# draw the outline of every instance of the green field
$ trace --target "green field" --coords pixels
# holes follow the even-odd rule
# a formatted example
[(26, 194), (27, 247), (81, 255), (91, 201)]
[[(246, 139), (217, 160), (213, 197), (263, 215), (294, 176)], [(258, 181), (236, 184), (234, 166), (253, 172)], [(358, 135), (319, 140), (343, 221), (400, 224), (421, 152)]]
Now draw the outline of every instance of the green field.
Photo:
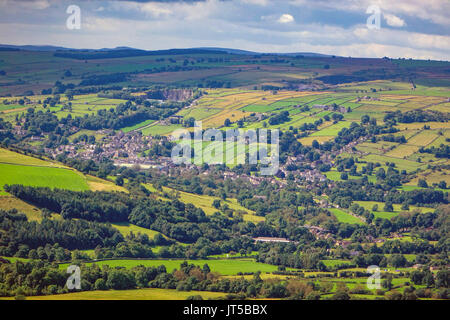
[(334, 267), (334, 266), (350, 264), (351, 262), (351, 261), (339, 259), (326, 259), (324, 260), (320, 260), (326, 265), (324, 266), (330, 267)]
[[(381, 202), (371, 201), (354, 201), (354, 202), (368, 210), (373, 213), (376, 218), (390, 219), (391, 218), (403, 212), (408, 212), (419, 211), (423, 213), (428, 212), (433, 212), (434, 210), (433, 208), (429, 208), (413, 206), (409, 206), (409, 210), (402, 210), (400, 204), (393, 204), (394, 211), (393, 212), (389, 212), (383, 211), (384, 206), (385, 204)], [(373, 211), (372, 209), (375, 204), (379, 206), (377, 211)]]
[(343, 128), (347, 128), (350, 127), (351, 123), (352, 122), (346, 121), (342, 121), (324, 128), (321, 130), (317, 132), (315, 132), (310, 136), (336, 136), (338, 132), (342, 130)]
[(133, 126), (125, 127), (121, 129), (124, 133), (131, 132), (129, 131), (134, 131), (149, 125), (156, 121), (154, 120), (146, 120), (144, 121), (139, 123)]
[(60, 167), (64, 166), (60, 164), (52, 161), (43, 160), (22, 154), (8, 150), (9, 149), (0, 148), (0, 163), (15, 164), (34, 166)]
[[(261, 271), (262, 272), (272, 272), (277, 270), (277, 266), (257, 262), (253, 259), (249, 258), (244, 258), (240, 259), (221, 259), (199, 260), (154, 260), (109, 260), (94, 262), (100, 266), (107, 265), (111, 267), (121, 267), (130, 268), (141, 265), (148, 267), (156, 267), (161, 265), (165, 266), (169, 273), (175, 269), (179, 269), (180, 265), (184, 261), (189, 261), (187, 262), (201, 267), (205, 264), (208, 264), (211, 270), (219, 273), (222, 275), (235, 275), (241, 272), (245, 273)], [(59, 264), (61, 269), (67, 268), (68, 264)]]
[(58, 162), (47, 160), (43, 160), (7, 150), (0, 147), (0, 195), (8, 194), (2, 190), (5, 184), (22, 184), (28, 186), (57, 188), (78, 191), (92, 190), (95, 191), (117, 191), (128, 192), (122, 187), (120, 187), (109, 181), (88, 175), (84, 175), (74, 169), (65, 166)]
[(334, 208), (330, 208), (329, 211), (335, 215), (339, 222), (353, 224), (364, 224), (364, 222), (363, 221), (359, 219), (340, 209)]
[[(332, 171), (325, 172), (326, 177), (331, 180), (336, 181), (343, 181), (341, 177), (342, 172), (331, 170)], [(353, 180), (358, 179), (362, 179), (362, 176), (355, 176), (348, 174), (348, 179)], [(367, 181), (374, 182), (376, 181), (376, 177), (374, 176), (369, 176)]]
[(29, 186), (57, 188), (79, 191), (89, 190), (88, 184), (82, 174), (70, 169), (56, 168), (46, 167), (28, 166), (8, 164), (0, 164), (0, 194), (5, 194), (2, 187), (6, 184), (21, 184)]

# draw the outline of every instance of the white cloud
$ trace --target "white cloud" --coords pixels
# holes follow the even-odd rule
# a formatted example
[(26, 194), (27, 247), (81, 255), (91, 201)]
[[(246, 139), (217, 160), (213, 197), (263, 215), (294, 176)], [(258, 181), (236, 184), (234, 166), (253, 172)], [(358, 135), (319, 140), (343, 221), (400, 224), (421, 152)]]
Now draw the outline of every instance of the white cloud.
[(405, 21), (402, 19), (392, 14), (388, 14), (386, 13), (382, 15), (385, 18), (386, 22), (389, 26), (396, 27), (402, 27), (406, 25)]
[(50, 0), (29, 0), (23, 1), (5, 0), (1, 0), (0, 2), (0, 6), (12, 6), (16, 7), (18, 6), (25, 9), (31, 9), (40, 10), (47, 9), (51, 5), (49, 1)]
[(143, 3), (141, 6), (140, 10), (148, 14), (153, 17), (157, 17), (166, 16), (172, 14), (172, 10), (169, 9), (165, 4), (148, 2), (150, 3)]
[(424, 20), (428, 20), (434, 23), (447, 26), (450, 25), (450, 20), (448, 17), (448, 12), (450, 12), (450, 1), (446, 0), (429, 0), (425, 1), (421, 0), (342, 0), (338, 1), (320, 0), (316, 0), (312, 1), (308, 0), (289, 0), (290, 4), (298, 7), (321, 8), (345, 11), (359, 12), (363, 13), (371, 5), (378, 5), (381, 9), (382, 13), (387, 12), (404, 16), (416, 17)]
[[(358, 24), (349, 25), (341, 23), (339, 19), (335, 21), (322, 21), (303, 23), (304, 19), (294, 18), (293, 13), (301, 15), (301, 8), (282, 6), (286, 1), (246, 0), (225, 1), (217, 0), (209, 0), (197, 2), (155, 2), (149, 3), (129, 1), (85, 1), (82, 7), (82, 29), (74, 33), (65, 29), (65, 6), (73, 0), (64, 0), (57, 4), (55, 0), (40, 1), (51, 4), (48, 10), (38, 10), (21, 5), (14, 5), (12, 0), (0, 0), (0, 5), (7, 5), (6, 10), (0, 10), (0, 43), (23, 44), (49, 44), (80, 48), (95, 48), (121, 46), (128, 46), (146, 49), (158, 49), (206, 46), (228, 47), (265, 52), (284, 52), (307, 51), (347, 56), (371, 57), (400, 56), (450, 60), (450, 34), (439, 35), (422, 32), (411, 32), (414, 15), (406, 12), (416, 12), (417, 0), (410, 0), (412, 7), (404, 0), (390, 0), (392, 6), (386, 7), (389, 1), (379, 0), (386, 25), (406, 28), (382, 28), (378, 30), (368, 30), (364, 19)], [(303, 2), (305, 14), (320, 15), (320, 9), (353, 12), (360, 10), (363, 16), (369, 2), (379, 3), (375, 0), (345, 0), (332, 2), (321, 0), (297, 0), (297, 5)], [(431, 0), (431, 8), (424, 4), (421, 6), (429, 13), (445, 15), (442, 11), (445, 7), (435, 0)], [(415, 31), (420, 27), (420, 20), (415, 25)], [(105, 8), (100, 15), (97, 10), (100, 7)], [(21, 1), (24, 5), (29, 1)]]
[(269, 4), (269, 0), (241, 0), (241, 2), (247, 4), (263, 6), (267, 6)]
[(295, 21), (294, 17), (292, 15), (288, 14), (283, 14), (283, 16), (282, 14), (278, 20), (278, 22), (283, 23), (290, 23)]

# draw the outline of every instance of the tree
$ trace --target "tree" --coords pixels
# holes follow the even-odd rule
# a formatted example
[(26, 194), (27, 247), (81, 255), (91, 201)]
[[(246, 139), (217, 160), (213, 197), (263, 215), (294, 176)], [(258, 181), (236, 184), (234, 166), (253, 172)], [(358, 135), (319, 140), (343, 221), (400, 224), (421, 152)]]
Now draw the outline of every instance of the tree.
[(404, 202), (401, 207), (402, 210), (409, 210), (409, 206), (407, 202)]
[(389, 212), (393, 212), (393, 204), (390, 202), (386, 202), (384, 206), (384, 211)]
[(212, 204), (214, 208), (219, 209), (221, 204), (220, 200), (217, 200), (217, 199), (213, 201), (213, 204)]
[(108, 278), (106, 282), (106, 286), (110, 289), (118, 290), (122, 290), (131, 289), (135, 287), (135, 282), (133, 274), (128, 272), (127, 270), (113, 270), (108, 274)]
[(450, 285), (450, 270), (440, 270), (442, 271), (438, 271), (436, 275), (436, 284), (435, 284), (437, 288), (443, 287), (444, 288), (448, 288)]
[(123, 186), (124, 182), (124, 180), (122, 176), (118, 176), (115, 181), (115, 184), (119, 186)]
[(392, 275), (388, 274), (386, 278), (382, 282), (382, 287), (388, 290), (388, 291), (392, 289)]
[(421, 285), (423, 281), (425, 275), (424, 272), (422, 272), (417, 270), (412, 272), (410, 278), (412, 282), (416, 285)]
[(381, 179), (385, 179), (386, 177), (386, 173), (384, 169), (382, 168), (381, 168), (377, 171), (376, 176), (377, 178)]
[(98, 278), (100, 279), (97, 279), (94, 285), (94, 289), (97, 290), (107, 290), (107, 288), (106, 281), (102, 278)]
[(341, 178), (343, 180), (348, 180), (348, 174), (345, 172), (341, 173), (340, 179)]
[(407, 262), (406, 258), (401, 254), (393, 254), (388, 260), (389, 263), (395, 268), (402, 267), (406, 266)]
[(228, 119), (225, 119), (224, 124), (225, 127), (229, 127), (231, 124), (231, 123), (230, 119), (226, 118)]
[(418, 186), (424, 188), (428, 188), (428, 186), (427, 182), (423, 179), (419, 179), (418, 182)]
[(430, 288), (434, 286), (435, 284), (435, 282), (433, 274), (431, 272), (427, 272), (423, 280), (423, 281), (427, 287), (428, 288)]
[(330, 298), (333, 300), (350, 300), (350, 297), (348, 293), (344, 291), (340, 291), (336, 293)]
[(312, 145), (313, 148), (315, 149), (319, 149), (320, 147), (320, 146), (317, 140), (313, 140)]

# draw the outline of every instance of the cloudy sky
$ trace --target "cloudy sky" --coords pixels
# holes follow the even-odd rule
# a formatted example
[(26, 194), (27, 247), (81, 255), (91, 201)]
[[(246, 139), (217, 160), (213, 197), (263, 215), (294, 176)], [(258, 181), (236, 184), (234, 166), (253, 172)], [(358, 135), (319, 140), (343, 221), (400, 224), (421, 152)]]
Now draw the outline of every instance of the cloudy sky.
[[(125, 46), (147, 49), (157, 49), (199, 47), (224, 47), (263, 52), (313, 52), (357, 57), (401, 57), (427, 59), (450, 60), (450, 0), (444, 0), (224, 0), (185, 1), (171, 0), (148, 1), (144, 0), (101, 1), (85, 0), (0, 0), (0, 44), (15, 44), (53, 45), (77, 48), (99, 48)], [(70, 15), (66, 11), (70, 4), (80, 7), (81, 29), (68, 29), (66, 23)], [(380, 11), (380, 28), (368, 28), (367, 19), (378, 10), (367, 13), (369, 6), (377, 6)]]

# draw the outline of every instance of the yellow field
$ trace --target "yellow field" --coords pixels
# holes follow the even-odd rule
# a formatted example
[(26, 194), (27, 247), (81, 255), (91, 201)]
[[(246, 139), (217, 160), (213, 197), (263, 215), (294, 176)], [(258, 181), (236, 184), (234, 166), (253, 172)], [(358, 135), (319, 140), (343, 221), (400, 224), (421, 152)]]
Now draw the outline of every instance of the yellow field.
[(16, 209), (20, 212), (25, 214), (29, 221), (41, 221), (42, 219), (41, 211), (37, 208), (21, 200), (9, 195), (0, 196), (0, 209), (5, 210)]
[(206, 214), (212, 214), (218, 211), (217, 209), (212, 206), (213, 200), (220, 200), (222, 204), (226, 204), (231, 210), (238, 211), (247, 212), (243, 214), (243, 219), (246, 221), (251, 221), (255, 223), (261, 221), (265, 221), (264, 217), (254, 215), (254, 212), (241, 206), (235, 198), (230, 198), (224, 201), (217, 197), (205, 195), (198, 195), (179, 191), (180, 201), (192, 204), (197, 207), (202, 209)]
[(408, 145), (399, 145), (399, 146), (390, 151), (385, 154), (386, 156), (398, 158), (402, 159), (407, 157), (413, 154), (419, 150), (419, 148), (418, 146)]
[(430, 106), (431, 107), (426, 108), (426, 110), (430, 110), (442, 112), (450, 112), (450, 102), (445, 102), (447, 103), (442, 103)]
[(4, 148), (0, 148), (0, 163), (17, 164), (34, 166), (57, 167), (64, 167), (64, 165), (54, 162), (47, 160), (43, 160), (29, 156), (14, 152)]
[(424, 130), (419, 133), (408, 140), (408, 144), (418, 146), (426, 146), (435, 140), (438, 136), (435, 132), (427, 130)]
[[(145, 288), (147, 289), (123, 290), (92, 291), (68, 293), (66, 294), (55, 295), (39, 296), (27, 297), (26, 300), (184, 300), (190, 296), (199, 295), (204, 299), (224, 297), (226, 294), (217, 292), (197, 291), (178, 291), (174, 289)], [(9, 300), (14, 298), (5, 298)]]
[(414, 109), (423, 108), (444, 102), (446, 99), (442, 97), (430, 97), (423, 96), (419, 97), (416, 97), (409, 99), (404, 103), (397, 105), (398, 108), (411, 110)]
[(118, 186), (113, 183), (113, 182), (105, 180), (99, 178), (94, 176), (86, 175), (87, 182), (89, 186), (92, 191), (111, 191), (128, 192), (128, 190), (123, 187)]
[(418, 180), (421, 179), (425, 179), (429, 185), (433, 184), (434, 183), (438, 183), (441, 181), (445, 181), (449, 187), (450, 183), (450, 170), (448, 170), (442, 169), (441, 171), (437, 171), (427, 170), (418, 174), (418, 176), (410, 181), (410, 182), (406, 183), (406, 185), (414, 185), (414, 186), (418, 185)]
[(298, 139), (299, 142), (303, 145), (311, 146), (313, 141), (316, 140), (319, 144), (323, 144), (323, 143), (331, 140), (335, 138), (334, 136), (308, 136), (310, 137), (306, 137)]
[(151, 239), (153, 239), (155, 235), (160, 234), (167, 238), (167, 237), (160, 233), (156, 231), (148, 229), (131, 224), (127, 222), (123, 222), (125, 223), (112, 223), (112, 226), (118, 230), (124, 236), (126, 236), (132, 232), (136, 235), (137, 233), (145, 234)]
[[(166, 187), (163, 187), (163, 191), (172, 194), (179, 194), (179, 200), (184, 203), (188, 203), (200, 208), (208, 215), (213, 214), (219, 210), (212, 206), (214, 200), (220, 200), (222, 205), (226, 204), (229, 208), (238, 213), (242, 214), (242, 218), (246, 221), (250, 221), (254, 223), (260, 222), (265, 220), (265, 218), (260, 216), (256, 216), (253, 211), (246, 208), (240, 205), (236, 200), (238, 199), (230, 198), (223, 200), (218, 197), (205, 195), (199, 195), (185, 192)], [(154, 193), (158, 191), (150, 184), (149, 184), (144, 185), (150, 190)]]
[(423, 129), (424, 125), (428, 126), (432, 129), (450, 129), (450, 123), (446, 122), (428, 122), (424, 123), (400, 123), (395, 126), (401, 130), (406, 130), (413, 129), (417, 130), (419, 129)]
[(250, 114), (248, 112), (244, 112), (239, 109), (252, 104), (256, 104), (265, 105), (273, 103), (280, 100), (305, 96), (320, 93), (314, 92), (299, 92), (291, 91), (281, 92), (274, 94), (270, 91), (260, 91), (258, 90), (239, 92), (228, 90), (232, 93), (227, 95), (223, 88), (222, 90), (212, 90), (198, 101), (196, 105), (192, 107), (193, 109), (188, 111), (184, 109), (178, 114), (189, 116), (189, 114), (195, 114), (195, 109), (202, 109), (209, 108), (214, 109), (214, 114), (208, 116), (208, 112), (203, 112), (202, 124), (204, 128), (215, 128), (223, 126), (225, 120), (229, 118), (231, 122), (235, 122)]

